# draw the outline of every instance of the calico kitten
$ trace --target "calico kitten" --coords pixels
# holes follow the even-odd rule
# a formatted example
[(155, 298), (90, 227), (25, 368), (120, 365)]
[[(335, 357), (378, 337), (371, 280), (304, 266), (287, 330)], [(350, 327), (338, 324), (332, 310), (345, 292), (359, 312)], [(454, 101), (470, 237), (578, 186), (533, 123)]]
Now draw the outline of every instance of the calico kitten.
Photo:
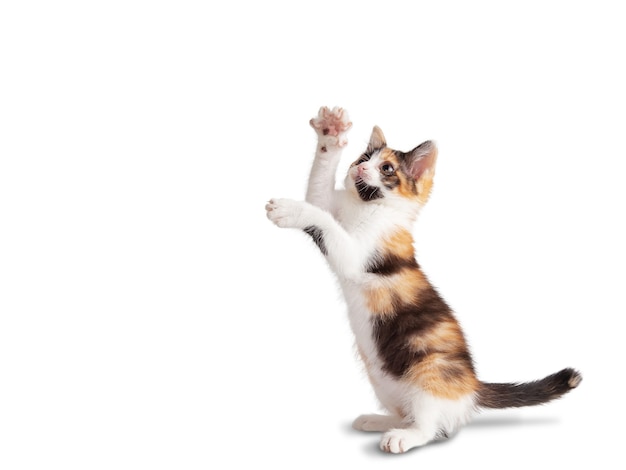
[(349, 168), (345, 181), (345, 190), (335, 190), (335, 175), (342, 149), (347, 143), (346, 134), (351, 126), (346, 110), (323, 107), (310, 123), (318, 135), (317, 149), (304, 202), (287, 199), (272, 199), (266, 206), (268, 218), (280, 227), (299, 228), (311, 236), (337, 276), (347, 302), (350, 324), (356, 338), (356, 345), (378, 399), (389, 414), (383, 415), (363, 415), (354, 420), (353, 427), (360, 430), (384, 432), (379, 446), (385, 452), (400, 453), (455, 432), (480, 408), (504, 408), (541, 404), (559, 397), (578, 385), (582, 378), (578, 372), (568, 368), (537, 381), (526, 383), (484, 383), (477, 378), (467, 343), (454, 314), (425, 276), (415, 258), (411, 229), (420, 209), (427, 201), (432, 188), (437, 149), (433, 142), (426, 141), (407, 153), (390, 149), (380, 128), (374, 127), (366, 150)]

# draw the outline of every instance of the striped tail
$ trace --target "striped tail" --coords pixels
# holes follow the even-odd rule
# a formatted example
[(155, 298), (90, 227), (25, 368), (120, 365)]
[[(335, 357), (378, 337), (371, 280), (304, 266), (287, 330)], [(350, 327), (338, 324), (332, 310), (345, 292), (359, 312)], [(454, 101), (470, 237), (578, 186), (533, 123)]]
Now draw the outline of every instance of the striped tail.
[(485, 408), (504, 408), (530, 406), (541, 404), (559, 398), (580, 384), (582, 377), (577, 370), (567, 368), (536, 381), (523, 383), (481, 383), (478, 393), (478, 406)]

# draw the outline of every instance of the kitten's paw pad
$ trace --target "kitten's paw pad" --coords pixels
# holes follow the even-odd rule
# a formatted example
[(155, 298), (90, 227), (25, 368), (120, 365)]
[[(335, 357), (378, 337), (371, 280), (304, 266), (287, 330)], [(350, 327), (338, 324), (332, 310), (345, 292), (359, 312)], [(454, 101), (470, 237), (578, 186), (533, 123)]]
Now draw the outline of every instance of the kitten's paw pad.
[(265, 206), (267, 218), (278, 226), (283, 228), (292, 227), (299, 227), (299, 221), (302, 210), (302, 205), (297, 201), (289, 199), (271, 199)]
[(428, 441), (418, 429), (392, 429), (384, 434), (380, 442), (380, 449), (385, 452), (397, 454), (406, 452), (413, 448), (426, 444)]
[(316, 131), (319, 137), (334, 137), (334, 139), (325, 139), (331, 141), (336, 147), (342, 147), (348, 144), (344, 134), (351, 128), (352, 124), (349, 119), (347, 111), (342, 108), (336, 107), (331, 110), (327, 107), (321, 107), (317, 116), (310, 120), (310, 124)]
[(355, 419), (352, 424), (353, 428), (360, 431), (371, 432), (385, 432), (392, 428), (400, 425), (401, 423), (400, 419), (392, 416), (373, 414), (364, 414)]

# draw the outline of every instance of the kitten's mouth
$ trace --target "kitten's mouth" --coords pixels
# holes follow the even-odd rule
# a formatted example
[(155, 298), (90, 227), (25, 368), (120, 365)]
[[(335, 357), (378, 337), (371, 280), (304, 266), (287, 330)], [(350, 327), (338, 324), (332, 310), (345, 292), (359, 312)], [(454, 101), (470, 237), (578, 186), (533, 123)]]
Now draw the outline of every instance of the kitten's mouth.
[(357, 190), (359, 196), (362, 200), (367, 202), (372, 200), (377, 199), (384, 197), (379, 187), (368, 185), (360, 176), (355, 176), (355, 186)]

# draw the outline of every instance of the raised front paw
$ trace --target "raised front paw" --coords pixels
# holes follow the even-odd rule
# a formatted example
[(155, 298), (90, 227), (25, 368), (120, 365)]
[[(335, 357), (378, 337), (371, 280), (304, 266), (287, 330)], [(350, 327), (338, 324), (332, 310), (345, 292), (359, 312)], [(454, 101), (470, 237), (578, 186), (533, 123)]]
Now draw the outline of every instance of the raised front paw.
[(303, 203), (289, 199), (271, 199), (266, 205), (265, 207), (268, 219), (278, 226), (284, 228), (302, 228), (301, 217), (303, 209)]
[(351, 128), (352, 124), (349, 119), (347, 111), (342, 108), (334, 107), (332, 110), (327, 107), (321, 107), (317, 116), (310, 120), (310, 124), (318, 134), (320, 140), (326, 140), (328, 144), (338, 147), (342, 147), (347, 144), (346, 133)]

